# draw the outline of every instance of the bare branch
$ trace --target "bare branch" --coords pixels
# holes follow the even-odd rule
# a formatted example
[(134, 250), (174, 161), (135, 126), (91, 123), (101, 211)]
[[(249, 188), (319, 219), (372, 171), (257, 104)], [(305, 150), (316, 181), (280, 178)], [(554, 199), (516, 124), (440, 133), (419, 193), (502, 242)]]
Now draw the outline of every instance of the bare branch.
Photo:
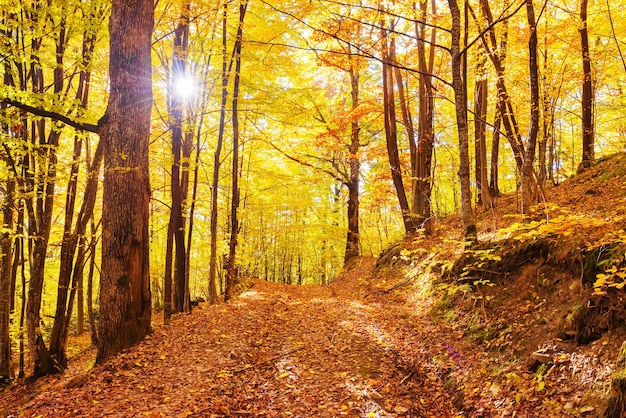
[(64, 115), (55, 112), (49, 111), (28, 105), (12, 99), (6, 98), (0, 102), (9, 105), (10, 105), (25, 111), (34, 115), (52, 119), (61, 122), (78, 130), (91, 132), (99, 135), (100, 128), (105, 119), (101, 119), (97, 125), (88, 123), (82, 123), (74, 120)]

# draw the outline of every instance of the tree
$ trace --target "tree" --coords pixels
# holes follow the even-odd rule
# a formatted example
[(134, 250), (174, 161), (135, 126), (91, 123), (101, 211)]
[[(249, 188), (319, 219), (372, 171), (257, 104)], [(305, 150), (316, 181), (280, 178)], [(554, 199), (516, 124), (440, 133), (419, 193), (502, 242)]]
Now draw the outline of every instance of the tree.
[(9, 329), (10, 329), (11, 301), (12, 294), (11, 289), (11, 267), (13, 240), (14, 212), (13, 208), (14, 202), (14, 193), (15, 185), (14, 180), (10, 179), (6, 182), (7, 188), (2, 192), (3, 196), (1, 205), (3, 218), (2, 223), (2, 227), (3, 231), (0, 235), (0, 388), (11, 381), (11, 343)]
[(102, 267), (100, 295), (100, 315), (97, 362), (101, 363), (111, 356), (141, 340), (151, 331), (151, 300), (149, 266), (149, 241), (148, 230), (150, 189), (148, 171), (148, 145), (150, 133), (150, 117), (152, 101), (151, 46), (155, 3), (151, 0), (113, 0), (109, 26), (110, 32), (110, 56), (109, 60), (110, 92), (107, 109), (101, 125), (101, 139), (105, 144), (104, 160), (105, 164), (103, 207)]
[(479, 60), (477, 67), (475, 84), (474, 103), (475, 153), (476, 167), (475, 167), (478, 202), (486, 209), (493, 207), (493, 201), (488, 184), (487, 144), (486, 139), (487, 114), (488, 82), (487, 73), (485, 69), (485, 63), (486, 55), (479, 53)]
[(231, 210), (230, 217), (231, 221), (229, 247), (228, 264), (224, 298), (226, 301), (232, 297), (237, 274), (236, 263), (236, 252), (238, 244), (239, 224), (238, 210), (240, 203), (240, 192), (239, 183), (240, 171), (239, 166), (240, 162), (239, 155), (240, 140), (239, 117), (239, 110), (238, 106), (240, 85), (241, 59), (241, 52), (243, 41), (243, 28), (244, 20), (248, 4), (248, 0), (241, 0), (239, 7), (239, 20), (235, 42), (233, 49), (233, 55), (235, 62), (235, 70), (233, 83), (232, 114), (232, 129), (233, 133), (232, 154), (232, 168), (231, 173), (232, 189)]
[(395, 47), (394, 40), (387, 37), (388, 32), (385, 28), (385, 22), (381, 21), (382, 56), (383, 109), (385, 128), (385, 135), (390, 168), (393, 181), (397, 194), (405, 230), (408, 235), (412, 234), (416, 231), (418, 226), (415, 218), (411, 212), (404, 187), (401, 165), (398, 148), (396, 119), (394, 86), (393, 63), (391, 57), (393, 57)]
[(539, 81), (538, 70), (537, 47), (537, 26), (534, 13), (533, 0), (526, 0), (527, 18), (530, 31), (530, 35), (528, 43), (529, 59), (530, 87), (530, 124), (527, 145), (521, 172), (522, 213), (528, 214), (533, 200), (533, 186), (536, 185), (534, 179), (534, 170), (533, 166), (539, 129), (539, 114), (540, 110), (539, 95)]
[(221, 97), (220, 114), (218, 136), (214, 156), (212, 180), (211, 195), (210, 232), (210, 253), (208, 287), (209, 303), (217, 303), (217, 251), (218, 217), (219, 180), (221, 163), (221, 154), (226, 123), (226, 108), (228, 97), (229, 73), (228, 67), (227, 44), (227, 33), (228, 1), (224, 0), (223, 3), (222, 28), (222, 61), (221, 84)]
[[(50, 353), (63, 369), (67, 366), (66, 348), (71, 316), (73, 311), (75, 296), (83, 275), (83, 269), (86, 249), (84, 244), (87, 226), (93, 215), (98, 187), (98, 178), (100, 171), (102, 159), (102, 144), (98, 143), (93, 166), (89, 167), (87, 184), (80, 209), (74, 227), (75, 209), (78, 197), (78, 174), (83, 145), (88, 139), (85, 132), (81, 132), (74, 135), (74, 145), (70, 175), (67, 188), (63, 230), (63, 238), (61, 243), (60, 262), (55, 318), (50, 341)], [(92, 57), (95, 48), (96, 34), (92, 27), (88, 27), (83, 34), (81, 70), (75, 98), (85, 111), (88, 107), (91, 75)], [(95, 10), (90, 11), (84, 16), (85, 20), (95, 20), (95, 29), (102, 22), (103, 12), (97, 5)], [(82, 310), (82, 301), (79, 300), (78, 311)]]
[(451, 61), (452, 85), (454, 90), (455, 108), (459, 146), (459, 155), (460, 163), (459, 172), (461, 200), (461, 215), (466, 243), (476, 243), (477, 237), (477, 233), (472, 211), (470, 183), (470, 170), (468, 136), (467, 105), (465, 101), (464, 86), (463, 79), (461, 75), (461, 63), (462, 55), (460, 47), (461, 24), (460, 11), (456, 0), (448, 0), (452, 19), (451, 34), (451, 49), (450, 47)]
[[(185, 226), (183, 214), (183, 204), (186, 186), (183, 181), (183, 176), (181, 172), (183, 167), (181, 156), (183, 145), (183, 96), (186, 92), (180, 91), (180, 83), (186, 79), (187, 56), (189, 45), (189, 21), (190, 5), (188, 1), (182, 5), (181, 15), (174, 33), (172, 68), (170, 74), (170, 101), (169, 110), (171, 123), (172, 151), (173, 159), (171, 169), (171, 178), (170, 187), (171, 199), (170, 218), (168, 227), (164, 292), (164, 310), (165, 320), (168, 321), (173, 309), (177, 312), (189, 310), (189, 305), (186, 296), (188, 290), (185, 236)], [(174, 262), (174, 292), (172, 292), (172, 258)], [(175, 243), (175, 251), (173, 256), (173, 245)], [(174, 302), (172, 307), (172, 297)]]
[[(418, 138), (415, 160), (412, 165), (412, 174), (414, 178), (413, 187), (413, 212), (420, 217), (419, 222), (428, 234), (432, 232), (431, 210), (431, 193), (433, 184), (432, 175), (432, 162), (435, 136), (434, 129), (434, 122), (435, 112), (434, 103), (435, 91), (433, 85), (434, 62), (435, 58), (436, 28), (431, 28), (430, 44), (428, 58), (426, 52), (426, 30), (427, 0), (420, 0), (420, 5), (422, 22), (415, 22), (416, 37), (418, 41), (417, 49), (419, 64), (419, 84), (418, 89), (419, 93)], [(432, 0), (432, 16), (437, 14), (436, 1)]]
[(594, 96), (593, 87), (587, 25), (587, 0), (581, 0), (580, 7), (580, 20), (579, 29), (581, 44), (583, 72), (582, 101), (582, 160), (579, 166), (579, 171), (589, 168), (594, 158), (594, 133), (593, 100)]

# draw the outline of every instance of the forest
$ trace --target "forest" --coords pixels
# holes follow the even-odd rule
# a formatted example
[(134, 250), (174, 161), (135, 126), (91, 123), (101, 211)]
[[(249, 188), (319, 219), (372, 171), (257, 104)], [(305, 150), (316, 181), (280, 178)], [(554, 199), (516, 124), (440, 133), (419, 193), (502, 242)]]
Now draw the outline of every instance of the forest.
[[(214, 343), (213, 363), (203, 373), (232, 383), (250, 373), (269, 379), (261, 370), (279, 361), (273, 382), (209, 395), (219, 401), (154, 410), (157, 416), (284, 415), (290, 404), (266, 404), (302, 379), (319, 395), (343, 378), (308, 364), (310, 382), (279, 355), (302, 358), (307, 348), (339, 360), (353, 384), (363, 377), (371, 385), (343, 397), (314, 398), (286, 415), (306, 416), (311, 404), (321, 416), (616, 416), (625, 412), (626, 364), (625, 332), (626, 229), (626, 95), (626, 5), (625, 1), (505, 0), (340, 1), (246, 0), (201, 1), (175, 0), (0, 0), (0, 211), (0, 386), (6, 387), (0, 399), (29, 416), (56, 416), (47, 398), (20, 410), (18, 390), (39, 390), (64, 375), (66, 390), (81, 390), (95, 379), (116, 379), (105, 367), (138, 368), (177, 355), (156, 346), (182, 338)], [(566, 394), (557, 388), (574, 364), (602, 385), (589, 386), (581, 377)], [(234, 400), (280, 381), (264, 398), (234, 404)], [(92, 388), (89, 408), (63, 411), (69, 415), (98, 414)], [(481, 364), (479, 352), (493, 359), (496, 352), (507, 367)], [(603, 364), (577, 364), (584, 352)], [(154, 350), (152, 360), (132, 356), (143, 349)], [(312, 331), (301, 334), (294, 321), (299, 318)], [(535, 339), (534, 333), (554, 337), (553, 345)], [(192, 349), (187, 362), (203, 363)], [(366, 347), (366, 338), (374, 338), (378, 351)], [(271, 339), (249, 333), (264, 328)], [(349, 335), (346, 322), (360, 331)]]

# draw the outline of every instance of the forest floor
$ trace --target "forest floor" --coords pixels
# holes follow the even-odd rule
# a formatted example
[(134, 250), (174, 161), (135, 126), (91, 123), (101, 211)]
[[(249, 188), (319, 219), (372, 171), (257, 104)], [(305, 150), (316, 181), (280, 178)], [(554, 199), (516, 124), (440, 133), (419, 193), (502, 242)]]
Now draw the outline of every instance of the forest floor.
[(147, 340), (101, 366), (96, 366), (89, 371), (69, 370), (65, 375), (41, 379), (35, 384), (24, 384), (0, 396), (0, 411), (5, 415), (33, 417), (87, 416), (165, 416), (169, 417), (206, 416), (330, 417), (339, 416), (368, 417), (421, 416), (444, 417), (457, 415), (451, 396), (443, 388), (439, 367), (430, 360), (433, 356), (448, 357), (455, 354), (446, 343), (447, 336), (402, 300), (391, 295), (376, 296), (363, 281), (374, 265), (375, 259), (359, 259), (354, 268), (343, 274), (331, 286), (287, 286), (256, 280), (234, 302), (213, 306), (202, 304), (191, 313), (176, 316), (169, 326), (158, 326)]
[[(517, 214), (516, 195), (502, 196), (493, 211), (478, 211), (479, 248), (464, 252), (459, 218), (438, 219), (433, 236), (413, 236), (385, 250), (378, 259), (364, 257), (351, 261), (329, 286), (288, 286), (251, 279), (231, 302), (210, 306), (203, 303), (190, 314), (177, 314), (169, 325), (157, 324), (147, 339), (102, 365), (93, 366), (95, 355), (87, 334), (70, 341), (70, 367), (63, 375), (46, 377), (33, 382), (19, 381), (0, 393), (0, 416), (49, 417), (75, 416), (154, 417), (225, 417), (252, 416), (281, 417), (602, 417), (611, 397), (618, 401), (611, 417), (625, 416), (626, 402), (626, 216), (626, 152), (602, 161), (581, 175), (546, 190), (546, 200), (531, 217), (523, 220)], [(593, 287), (598, 277), (604, 277), (604, 287)]]

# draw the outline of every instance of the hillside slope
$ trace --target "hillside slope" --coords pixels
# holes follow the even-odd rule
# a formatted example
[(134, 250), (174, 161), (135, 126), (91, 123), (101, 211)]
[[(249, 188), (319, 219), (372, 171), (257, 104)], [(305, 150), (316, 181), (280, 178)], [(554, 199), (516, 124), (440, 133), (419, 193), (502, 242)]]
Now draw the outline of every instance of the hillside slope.
[(495, 210), (480, 213), (478, 221), (479, 244), (471, 250), (463, 252), (460, 223), (453, 218), (441, 220), (435, 236), (407, 240), (383, 252), (373, 275), (373, 284), (386, 291), (400, 292), (415, 303), (415, 309), (429, 309), (431, 320), (455, 339), (455, 349), (463, 353), (478, 353), (478, 362), (471, 365), (450, 364), (445, 386), (457, 394), (455, 406), (469, 416), (623, 416), (624, 354), (626, 307), (626, 230), (626, 154), (619, 154), (600, 161), (586, 172), (559, 185), (545, 189), (546, 200), (536, 207), (531, 217), (526, 219), (516, 214), (516, 195), (499, 198)]

